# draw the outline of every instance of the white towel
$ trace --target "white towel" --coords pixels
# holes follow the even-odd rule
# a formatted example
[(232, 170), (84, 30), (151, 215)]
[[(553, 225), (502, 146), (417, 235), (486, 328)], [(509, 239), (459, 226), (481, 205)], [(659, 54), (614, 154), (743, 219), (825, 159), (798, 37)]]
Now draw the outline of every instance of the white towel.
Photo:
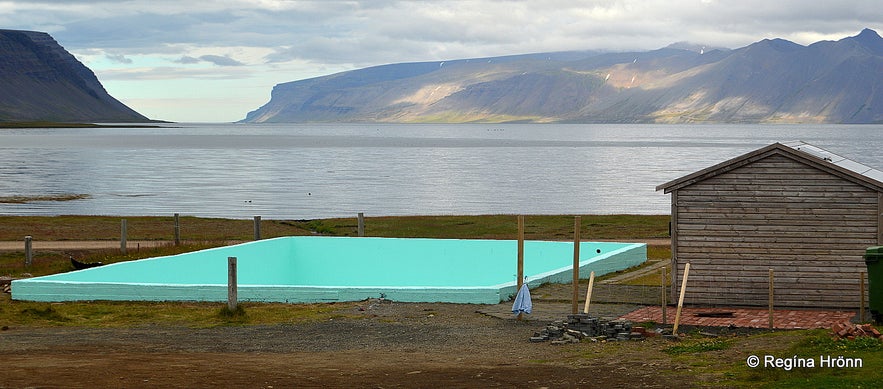
[(532, 310), (532, 305), (531, 298), (527, 283), (524, 283), (521, 288), (518, 292), (515, 299), (512, 310), (513, 314), (517, 315), (521, 313), (531, 314)]

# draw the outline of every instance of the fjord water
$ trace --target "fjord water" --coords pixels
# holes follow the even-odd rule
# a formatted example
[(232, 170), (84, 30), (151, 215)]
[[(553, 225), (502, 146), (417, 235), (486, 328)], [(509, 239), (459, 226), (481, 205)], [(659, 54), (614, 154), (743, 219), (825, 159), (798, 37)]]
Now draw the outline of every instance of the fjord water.
[(246, 124), (176, 124), (161, 128), (33, 129), (0, 130), (0, 197), (87, 194), (89, 198), (71, 201), (44, 201), (21, 204), (0, 203), (0, 215), (171, 215), (175, 213), (205, 217), (291, 219), (365, 215), (524, 214), (669, 214), (670, 196), (654, 190), (657, 185), (775, 142), (801, 140), (878, 169), (883, 169), (883, 125), (605, 125), (583, 124)]

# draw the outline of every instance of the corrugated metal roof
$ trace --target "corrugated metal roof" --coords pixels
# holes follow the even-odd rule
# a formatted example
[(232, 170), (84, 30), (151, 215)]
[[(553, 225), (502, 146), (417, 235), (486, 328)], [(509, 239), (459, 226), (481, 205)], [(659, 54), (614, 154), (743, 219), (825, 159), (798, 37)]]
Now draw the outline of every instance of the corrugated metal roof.
[(838, 155), (822, 148), (800, 141), (783, 142), (781, 144), (798, 151), (802, 152), (831, 163), (842, 168), (856, 173), (879, 182), (883, 182), (883, 171), (878, 170), (857, 162)]

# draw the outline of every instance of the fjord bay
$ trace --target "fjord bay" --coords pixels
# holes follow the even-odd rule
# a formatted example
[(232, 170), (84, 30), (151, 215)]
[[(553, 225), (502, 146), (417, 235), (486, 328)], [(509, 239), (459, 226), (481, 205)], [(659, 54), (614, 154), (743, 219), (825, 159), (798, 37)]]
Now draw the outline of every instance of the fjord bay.
[(366, 215), (530, 214), (667, 214), (670, 210), (669, 196), (654, 190), (657, 185), (775, 142), (802, 140), (875, 168), (883, 169), (883, 125), (777, 125), (527, 124), (177, 124), (159, 128), (0, 129), (0, 198), (84, 194), (89, 197), (70, 201), (38, 201), (22, 203), (0, 203), (0, 215), (169, 215), (176, 213), (203, 217), (293, 219), (351, 216), (363, 211)]

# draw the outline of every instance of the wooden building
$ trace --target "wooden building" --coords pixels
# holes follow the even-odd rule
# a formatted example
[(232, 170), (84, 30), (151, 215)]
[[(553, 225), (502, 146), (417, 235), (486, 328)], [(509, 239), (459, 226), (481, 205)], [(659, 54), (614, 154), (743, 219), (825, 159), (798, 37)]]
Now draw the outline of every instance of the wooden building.
[[(773, 270), (775, 305), (785, 307), (858, 308), (861, 300), (860, 288), (862, 273), (867, 271), (863, 256), (867, 247), (883, 245), (883, 172), (802, 142), (776, 143), (663, 184), (655, 188), (671, 194), (672, 240), (673, 296), (678, 291), (685, 264), (691, 264), (684, 303), (703, 305), (728, 305), (767, 306), (769, 299), (769, 269)], [(863, 292), (867, 294), (867, 276)]]

